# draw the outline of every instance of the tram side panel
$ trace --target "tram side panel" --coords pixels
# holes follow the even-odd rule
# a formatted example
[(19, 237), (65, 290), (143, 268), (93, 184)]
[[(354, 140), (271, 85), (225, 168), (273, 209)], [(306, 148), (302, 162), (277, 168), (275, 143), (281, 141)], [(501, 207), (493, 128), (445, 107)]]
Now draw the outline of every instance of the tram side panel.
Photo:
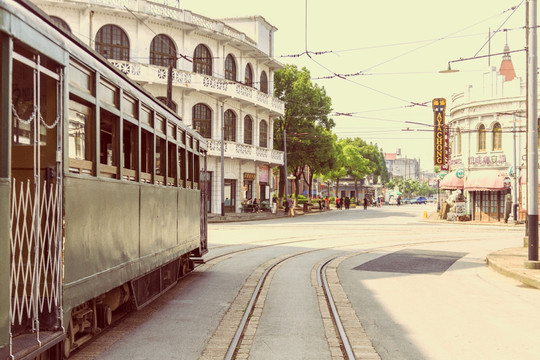
[(77, 178), (67, 176), (65, 180), (65, 243), (64, 270), (65, 281), (64, 290), (64, 307), (66, 311), (84, 302), (126, 282), (140, 274), (138, 261), (139, 257), (139, 185), (124, 182)]
[(156, 268), (167, 262), (177, 258), (188, 249), (179, 249), (176, 242), (177, 232), (176, 226), (177, 220), (177, 202), (176, 195), (178, 191), (177, 188), (147, 185), (141, 185), (140, 230), (141, 228), (140, 247), (140, 273), (143, 274)]
[(178, 241), (179, 245), (191, 251), (200, 247), (201, 235), (201, 222), (202, 220), (200, 214), (201, 203), (200, 198), (200, 192), (196, 190), (184, 189), (180, 189), (178, 196)]

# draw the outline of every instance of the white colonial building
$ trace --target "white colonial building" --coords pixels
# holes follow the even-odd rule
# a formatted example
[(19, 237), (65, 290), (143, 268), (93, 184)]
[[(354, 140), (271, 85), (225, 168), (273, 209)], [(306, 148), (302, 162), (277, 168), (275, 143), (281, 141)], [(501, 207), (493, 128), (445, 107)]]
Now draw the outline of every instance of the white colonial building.
[[(283, 152), (273, 149), (273, 120), (284, 114), (284, 103), (272, 96), (274, 72), (283, 66), (273, 59), (274, 33), (277, 29), (260, 16), (216, 20), (182, 9), (177, 1), (156, 0), (35, 0), (36, 4), (52, 17), (58, 24), (103, 55), (119, 69), (166, 103), (170, 64), (172, 68), (172, 107), (186, 124), (193, 126), (209, 143), (207, 167), (210, 181), (209, 212), (221, 213), (221, 180), (224, 176), (224, 198), (225, 212), (240, 212), (242, 202), (256, 198), (260, 201), (269, 200), (270, 194), (275, 188), (271, 169), (283, 163)], [(224, 172), (221, 174), (221, 152), (222, 140), (224, 147)]]
[(513, 218), (513, 205), (519, 205), (518, 219), (524, 219), (525, 205), (521, 194), (525, 194), (525, 184), (520, 184), (520, 177), (525, 178), (526, 114), (526, 104), (525, 100), (526, 88), (525, 82), (516, 76), (506, 45), (500, 69), (494, 67), (484, 74), (483, 83), (478, 86), (469, 85), (465, 92), (455, 93), (448, 103), (449, 120), (448, 125), (450, 140), (450, 167), (449, 172), (440, 183), (441, 189), (452, 190), (461, 189), (467, 200), (466, 211), (472, 220), (487, 222), (500, 222)]

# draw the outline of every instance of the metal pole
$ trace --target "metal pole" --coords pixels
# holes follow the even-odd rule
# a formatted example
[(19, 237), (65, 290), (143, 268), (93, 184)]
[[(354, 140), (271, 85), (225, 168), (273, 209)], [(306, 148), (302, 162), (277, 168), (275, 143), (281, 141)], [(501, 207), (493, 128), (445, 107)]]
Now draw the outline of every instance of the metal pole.
[[(222, 103), (221, 108), (221, 216), (225, 216), (224, 191), (225, 186), (224, 163), (224, 103)], [(235, 195), (231, 194), (231, 197)]]
[(537, 168), (538, 160), (538, 127), (537, 104), (537, 4), (537, 0), (529, 0), (529, 21), (528, 32), (529, 36), (528, 41), (528, 61), (527, 65), (528, 71), (528, 88), (527, 90), (529, 102), (528, 111), (528, 128), (527, 137), (528, 141), (527, 158), (527, 173), (528, 195), (527, 220), (529, 245), (528, 248), (528, 261), (538, 261), (538, 172)]
[(286, 134), (285, 123), (284, 126), (283, 132), (284, 150), (284, 172), (285, 176), (284, 189), (285, 201), (287, 201), (288, 197), (288, 185), (287, 172), (288, 174), (287, 167), (287, 153), (286, 138)]
[(514, 112), (513, 117), (513, 143), (514, 149), (513, 158), (514, 174), (513, 195), (512, 214), (513, 220), (516, 221), (518, 220), (517, 215), (517, 207), (518, 202), (517, 195), (518, 197), (517, 176), (518, 176), (517, 171), (517, 160), (516, 137), (516, 115)]

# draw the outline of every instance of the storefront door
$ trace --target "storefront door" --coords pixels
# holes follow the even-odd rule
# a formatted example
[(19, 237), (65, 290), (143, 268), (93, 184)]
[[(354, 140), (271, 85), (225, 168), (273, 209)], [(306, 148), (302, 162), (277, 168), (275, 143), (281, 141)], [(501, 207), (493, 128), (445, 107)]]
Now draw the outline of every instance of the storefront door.
[(224, 190), (224, 208), (225, 212), (235, 212), (236, 210), (236, 180), (232, 179), (225, 179)]

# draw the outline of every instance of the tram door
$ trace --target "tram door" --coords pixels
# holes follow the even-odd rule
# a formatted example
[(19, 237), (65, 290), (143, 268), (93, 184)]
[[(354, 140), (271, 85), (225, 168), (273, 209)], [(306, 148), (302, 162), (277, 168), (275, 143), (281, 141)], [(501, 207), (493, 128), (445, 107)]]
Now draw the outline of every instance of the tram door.
[(13, 337), (23, 334), (35, 334), (38, 340), (44, 340), (50, 332), (61, 331), (61, 313), (59, 309), (61, 305), (62, 253), (62, 217), (61, 172), (62, 148), (61, 144), (62, 122), (62, 68), (44, 56), (35, 53), (15, 43), (13, 52), (12, 103), (11, 124), (12, 128), (11, 175), (12, 179), (10, 220), (11, 228), (11, 285), (10, 332)]

